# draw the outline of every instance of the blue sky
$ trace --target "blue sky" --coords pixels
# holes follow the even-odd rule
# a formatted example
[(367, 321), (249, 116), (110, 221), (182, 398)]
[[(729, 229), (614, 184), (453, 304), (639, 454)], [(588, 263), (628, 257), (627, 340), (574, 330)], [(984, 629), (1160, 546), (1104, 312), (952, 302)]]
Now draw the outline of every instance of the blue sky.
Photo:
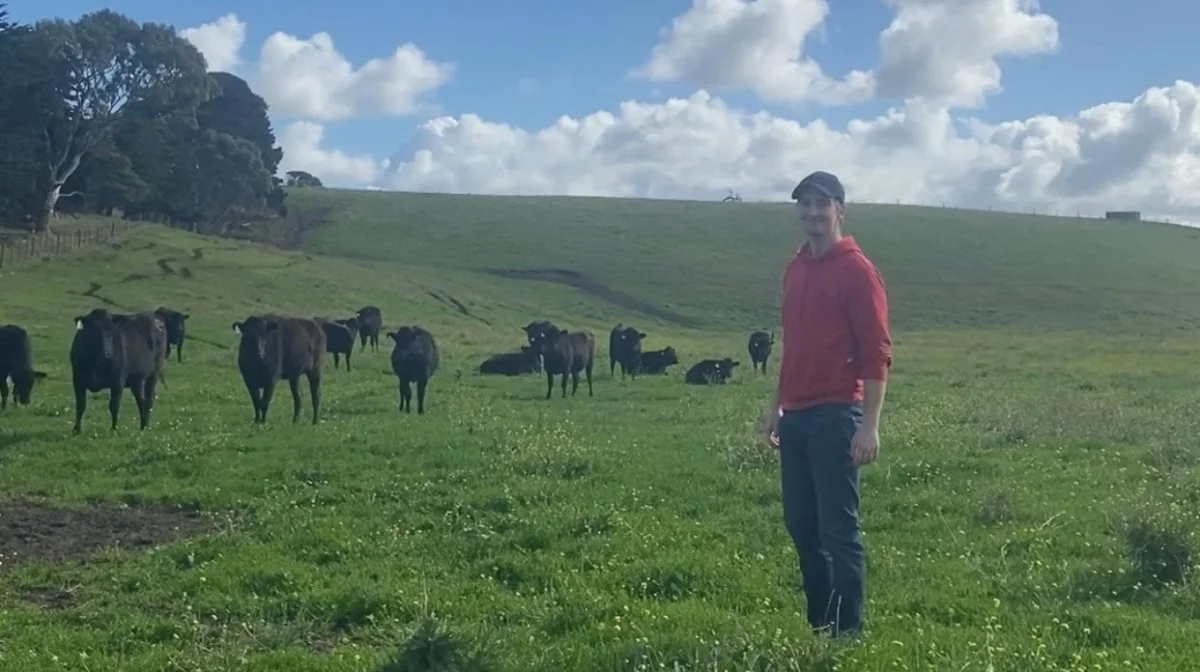
[[(109, 2), (107, 7), (142, 21), (162, 21), (182, 28), (209, 22), (232, 10), (249, 25), (243, 57), (251, 61), (267, 35), (279, 30), (305, 38), (320, 30), (330, 32), (339, 50), (357, 65), (372, 57), (385, 56), (404, 41), (414, 41), (433, 59), (457, 64), (455, 80), (435, 95), (441, 112), (455, 115), (468, 112), (530, 129), (541, 128), (563, 114), (582, 116), (630, 98), (654, 100), (691, 93), (690, 87), (631, 80), (625, 72), (646, 60), (662, 29), (691, 5), (690, 0), (612, 1), (511, 0), (501, 3), (474, 0), (446, 0), (436, 3), (296, 0), (200, 4), (128, 0)], [(1058, 54), (1003, 60), (1005, 92), (971, 113), (991, 122), (1043, 113), (1065, 116), (1101, 102), (1130, 99), (1152, 85), (1165, 85), (1200, 72), (1200, 42), (1194, 33), (1200, 22), (1200, 3), (1160, 0), (1101, 3), (1078, 0), (1045, 0), (1040, 7), (1059, 21), (1061, 47)], [(854, 68), (871, 68), (878, 60), (878, 34), (891, 21), (891, 9), (873, 0), (845, 0), (833, 4), (822, 39), (811, 41), (806, 50), (830, 75), (839, 76)], [(344, 149), (385, 155), (401, 143), (420, 118), (361, 119), (327, 126), (329, 141)], [(720, 95), (735, 105), (768, 110), (802, 120), (821, 117), (840, 128), (848, 119), (871, 117), (894, 101), (876, 101), (845, 107), (796, 109), (760, 103), (751, 94), (731, 92)], [(95, 2), (57, 0), (49, 3), (18, 2), (9, 8), (15, 19), (27, 21), (50, 16), (74, 17), (97, 8)], [(518, 83), (527, 78), (538, 83), (533, 91), (521, 92)], [(381, 136), (395, 145), (378, 147)]]

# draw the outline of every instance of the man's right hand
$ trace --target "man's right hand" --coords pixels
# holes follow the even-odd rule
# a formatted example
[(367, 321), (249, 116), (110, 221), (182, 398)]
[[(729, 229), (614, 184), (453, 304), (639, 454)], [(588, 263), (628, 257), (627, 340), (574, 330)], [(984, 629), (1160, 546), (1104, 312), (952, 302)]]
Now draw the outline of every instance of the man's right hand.
[(778, 448), (780, 444), (778, 433), (779, 409), (775, 404), (771, 404), (764, 413), (764, 417), (759, 431), (771, 446)]

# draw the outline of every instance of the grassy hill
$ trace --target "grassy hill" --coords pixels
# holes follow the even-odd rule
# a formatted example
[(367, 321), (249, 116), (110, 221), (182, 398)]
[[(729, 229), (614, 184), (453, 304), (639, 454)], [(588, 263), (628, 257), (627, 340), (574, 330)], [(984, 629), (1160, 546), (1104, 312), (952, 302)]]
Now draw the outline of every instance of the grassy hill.
[[(145, 225), (107, 246), (5, 272), (0, 320), (29, 327), (46, 380), (31, 406), (0, 412), (0, 417), (0, 633), (5, 664), (19, 670), (405, 670), (448, 669), (395, 660), (401, 647), (435, 646), (417, 628), (430, 613), (468, 651), (486, 651), (499, 670), (806, 669), (1186, 669), (1200, 652), (1200, 590), (1192, 582), (1161, 584), (1137, 559), (1174, 561), (1173, 542), (1190, 549), (1196, 530), (1198, 386), (1196, 231), (1171, 227), (856, 205), (853, 232), (884, 270), (893, 299), (897, 364), (886, 407), (881, 460), (864, 472), (864, 516), (870, 560), (870, 638), (859, 647), (830, 647), (807, 636), (794, 554), (781, 524), (775, 454), (760, 448), (751, 432), (775, 377), (751, 376), (743, 347), (749, 329), (774, 324), (779, 269), (798, 241), (786, 207), (580, 199), (491, 198), (324, 191), (294, 192), (295, 208), (334, 198), (340, 215), (293, 253)], [(422, 323), (437, 336), (445, 363), (432, 384), (427, 415), (401, 415), (387, 351), (355, 353), (353, 371), (326, 369), (322, 425), (290, 424), (290, 394), (278, 390), (268, 427), (257, 427), (234, 363), (233, 320), (267, 309), (307, 315), (343, 315), (367, 302), (381, 306), (388, 326)], [(109, 432), (104, 394), (91, 399), (82, 437), (72, 437), (68, 353), (74, 317), (100, 304), (124, 310), (163, 304), (193, 313), (183, 362), (171, 361), (150, 431), (139, 433), (129, 396), (116, 434)], [(473, 373), (482, 356), (520, 344), (520, 325), (540, 317), (595, 331), (601, 344), (594, 395), (544, 400), (544, 377), (486, 378)], [(650, 331), (647, 347), (675, 344), (684, 362), (668, 376), (626, 381), (608, 376), (606, 333), (619, 320)], [(729, 385), (706, 389), (682, 385), (682, 372), (699, 358), (728, 355), (747, 364)], [(569, 284), (504, 277), (481, 269), (574, 271)], [(47, 504), (76, 506), (68, 516)]]

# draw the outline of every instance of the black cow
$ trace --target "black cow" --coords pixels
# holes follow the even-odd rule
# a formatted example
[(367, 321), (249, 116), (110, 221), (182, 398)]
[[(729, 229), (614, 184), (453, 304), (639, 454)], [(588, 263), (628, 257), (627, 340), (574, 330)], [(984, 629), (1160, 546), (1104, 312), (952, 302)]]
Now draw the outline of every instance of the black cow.
[(638, 362), (638, 370), (643, 373), (652, 374), (663, 374), (669, 366), (678, 364), (679, 360), (673, 347), (669, 347), (654, 351), (640, 352)]
[(497, 374), (511, 376), (541, 372), (542, 366), (540, 354), (530, 346), (521, 346), (521, 351), (515, 352), (499, 353), (491, 356), (482, 363), (479, 368), (479, 374)]
[(710, 359), (704, 360), (692, 366), (685, 375), (686, 384), (701, 385), (718, 383), (723, 384), (731, 377), (734, 367), (738, 366), (741, 362), (736, 362), (729, 358), (725, 358), (721, 360)]
[(594, 365), (595, 345), (594, 335), (587, 331), (568, 332), (549, 325), (538, 335), (532, 346), (541, 354), (544, 370), (547, 376), (547, 386), (546, 399), (550, 399), (553, 387), (555, 375), (561, 375), (562, 398), (566, 396), (568, 373), (572, 380), (572, 395), (575, 396), (580, 380), (580, 371), (586, 372), (589, 391), (589, 396), (593, 396), (592, 374)]
[(301, 412), (300, 377), (305, 375), (309, 384), (312, 408), (312, 424), (318, 424), (323, 357), (326, 351), (326, 334), (315, 319), (269, 315), (247, 317), (244, 321), (232, 323), (233, 329), (241, 335), (238, 351), (238, 367), (254, 407), (256, 423), (265, 423), (276, 384), (281, 379), (288, 380), (294, 404), (293, 423), (298, 422)]
[(642, 345), (642, 341), (647, 335), (632, 327), (625, 327), (620, 323), (610, 333), (610, 375), (614, 372), (614, 364), (619, 364), (622, 372), (622, 379), (624, 379), (627, 373), (632, 377), (636, 378)]
[(369, 342), (374, 352), (379, 350), (379, 337), (383, 327), (383, 319), (380, 309), (374, 306), (366, 306), (357, 311), (356, 316), (361, 347), (365, 350)]
[(163, 306), (159, 306), (154, 311), (164, 323), (167, 337), (166, 358), (170, 358), (172, 346), (176, 348), (177, 361), (182, 362), (182, 352), (186, 329), (186, 321), (191, 315), (173, 310)]
[(75, 404), (74, 434), (80, 433), (82, 417), (86, 409), (87, 393), (108, 389), (111, 428), (116, 430), (123, 389), (129, 389), (138, 407), (141, 430), (148, 428), (158, 383), (162, 381), (165, 362), (167, 337), (165, 324), (155, 313), (113, 314), (104, 309), (95, 309), (85, 315), (74, 318), (77, 328), (70, 351)]
[(0, 329), (0, 411), (7, 408), (9, 393), (8, 379), (12, 379), (12, 388), (15, 405), (29, 405), (35, 383), (45, 378), (46, 373), (34, 369), (33, 358), (32, 341), (25, 329), (16, 325), (2, 325)]
[(767, 363), (771, 353), (772, 347), (775, 342), (774, 330), (769, 335), (764, 331), (754, 331), (750, 336), (747, 347), (755, 373), (759, 370), (760, 364), (762, 373), (766, 373)]
[(418, 404), (418, 414), (423, 414), (427, 385), (439, 366), (439, 355), (434, 336), (420, 326), (405, 326), (387, 334), (395, 342), (391, 357), (393, 371), (398, 378), (400, 395), (400, 411), (411, 413), (412, 390), (410, 386), (415, 381)]
[(326, 340), (326, 352), (333, 355), (335, 369), (340, 368), (340, 358), (344, 355), (347, 366), (347, 371), (351, 371), (351, 358), (358, 331), (358, 323), (357, 318), (330, 320), (313, 318), (317, 320), (325, 334)]

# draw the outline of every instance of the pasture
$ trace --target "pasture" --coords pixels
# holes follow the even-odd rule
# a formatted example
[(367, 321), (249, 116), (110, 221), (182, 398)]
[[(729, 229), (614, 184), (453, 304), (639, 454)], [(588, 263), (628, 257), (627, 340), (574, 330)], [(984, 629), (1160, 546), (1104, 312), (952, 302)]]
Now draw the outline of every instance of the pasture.
[[(869, 561), (868, 636), (860, 645), (833, 645), (808, 634), (796, 560), (781, 520), (776, 457), (752, 433), (778, 371), (778, 345), (765, 375), (753, 374), (745, 344), (750, 331), (775, 327), (779, 272), (799, 241), (788, 206), (551, 198), (504, 198), (298, 189), (290, 207), (333, 203), (336, 219), (312, 233), (302, 250), (283, 251), (144, 224), (110, 245), (5, 271), (0, 319), (31, 331), (38, 368), (47, 372), (30, 405), (0, 411), (0, 668), (19, 670), (212, 670), (299, 671), (502, 670), (1185, 670), (1200, 654), (1200, 588), (1190, 576), (1200, 522), (1200, 478), (1193, 473), (1200, 447), (1200, 232), (1170, 226), (851, 204), (847, 229), (881, 268), (891, 297), (896, 363), (883, 414), (881, 459), (863, 472), (863, 515)], [(322, 423), (308, 425), (307, 386), (300, 423), (292, 425), (286, 382), (277, 391), (268, 424), (258, 427), (237, 369), (234, 322), (258, 311), (340, 318), (369, 303), (381, 307), (386, 330), (417, 323), (437, 337), (442, 364), (429, 386), (425, 415), (402, 414), (386, 338), (376, 353), (355, 348), (352, 372), (324, 363)], [(128, 393), (116, 433), (109, 430), (103, 394), (92, 396), (80, 436), (71, 436), (73, 405), (68, 354), (76, 317), (97, 306), (121, 312), (160, 305), (191, 313), (183, 362), (170, 358), (149, 429), (141, 433)], [(523, 325), (540, 318), (596, 336), (595, 394), (545, 398), (545, 376), (479, 376), (476, 369), (485, 356), (524, 344)], [(674, 346), (681, 360), (665, 376), (611, 377), (607, 331), (620, 321), (646, 332), (645, 350)], [(727, 356), (742, 363), (725, 386), (684, 386), (683, 373), (697, 360)]]

